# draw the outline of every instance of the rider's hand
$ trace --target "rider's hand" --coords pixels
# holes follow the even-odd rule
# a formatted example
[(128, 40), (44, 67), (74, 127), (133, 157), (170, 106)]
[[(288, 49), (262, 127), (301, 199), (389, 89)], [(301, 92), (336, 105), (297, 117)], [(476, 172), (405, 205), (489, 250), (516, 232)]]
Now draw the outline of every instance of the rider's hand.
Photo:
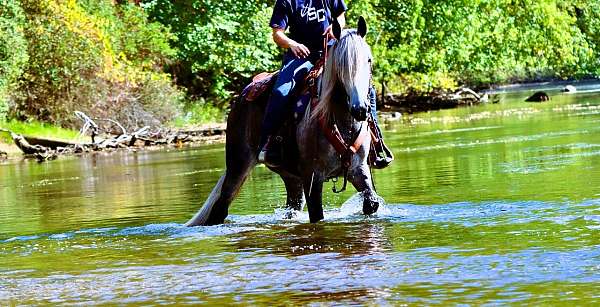
[(329, 25), (325, 30), (323, 34), (323, 36), (327, 36), (327, 39), (334, 38), (335, 38), (333, 32), (332, 25)]
[(310, 55), (310, 51), (309, 50), (305, 45), (299, 43), (293, 42), (295, 43), (290, 44), (290, 49), (294, 55), (295, 56), (300, 59), (308, 57)]

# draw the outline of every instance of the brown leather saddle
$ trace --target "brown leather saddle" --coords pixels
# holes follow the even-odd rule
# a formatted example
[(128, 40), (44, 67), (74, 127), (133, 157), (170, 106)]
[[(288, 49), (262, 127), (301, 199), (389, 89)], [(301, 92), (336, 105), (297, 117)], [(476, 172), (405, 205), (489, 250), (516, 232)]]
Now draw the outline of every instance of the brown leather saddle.
[(259, 97), (266, 91), (272, 88), (279, 74), (279, 71), (275, 72), (263, 72), (253, 77), (252, 82), (246, 86), (242, 92), (241, 96), (246, 102), (250, 102), (254, 101)]
[[(247, 102), (253, 102), (264, 93), (272, 88), (279, 74), (279, 70), (275, 72), (263, 72), (254, 76), (251, 83), (245, 87), (240, 96)], [(304, 84), (298, 87), (300, 89), (300, 93), (305, 93), (308, 89), (312, 96), (316, 96), (318, 92), (317, 83), (317, 79), (322, 75), (324, 64), (324, 59), (319, 59), (304, 79)]]

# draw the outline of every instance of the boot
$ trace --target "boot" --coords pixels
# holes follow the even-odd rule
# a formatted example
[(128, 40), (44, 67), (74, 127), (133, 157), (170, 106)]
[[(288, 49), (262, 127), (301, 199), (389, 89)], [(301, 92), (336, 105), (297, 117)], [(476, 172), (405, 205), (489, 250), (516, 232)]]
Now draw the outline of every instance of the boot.
[(257, 158), (258, 162), (264, 164), (269, 167), (274, 168), (280, 167), (282, 162), (281, 153), (281, 141), (282, 141), (281, 137), (277, 136), (278, 137), (268, 137), (266, 144), (262, 148), (259, 153)]
[(388, 166), (394, 159), (393, 153), (391, 151), (386, 145), (383, 140), (383, 136), (379, 127), (374, 121), (369, 121), (374, 137), (371, 148), (369, 156), (370, 156), (370, 163), (373, 168), (378, 169), (382, 169)]

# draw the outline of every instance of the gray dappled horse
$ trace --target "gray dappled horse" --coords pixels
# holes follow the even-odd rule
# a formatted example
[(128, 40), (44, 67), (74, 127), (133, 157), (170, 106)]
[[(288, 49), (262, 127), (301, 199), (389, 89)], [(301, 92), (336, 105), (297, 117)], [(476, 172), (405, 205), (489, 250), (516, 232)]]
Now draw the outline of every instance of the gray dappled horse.
[[(300, 210), (307, 201), (310, 222), (317, 222), (323, 219), (322, 194), (324, 181), (347, 173), (347, 178), (363, 196), (363, 214), (371, 214), (377, 211), (381, 199), (376, 195), (372, 182), (367, 158), (371, 141), (371, 133), (364, 133), (364, 141), (357, 143), (357, 136), (366, 129), (369, 110), (368, 94), (371, 80), (371, 67), (372, 55), (369, 47), (364, 38), (367, 32), (366, 22), (360, 17), (357, 30), (341, 30), (339, 24), (334, 19), (333, 32), (338, 41), (329, 50), (322, 77), (320, 101), (314, 108), (309, 106), (299, 124), (295, 125), (289, 123), (283, 128), (282, 153), (285, 158), (281, 166), (271, 169), (282, 177), (287, 191), (287, 208), (291, 214)], [(257, 163), (257, 157), (261, 123), (269, 94), (263, 94), (259, 101), (247, 102), (242, 99), (233, 104), (227, 122), (226, 157), (226, 170), (197, 214), (187, 222), (186, 226), (222, 224), (228, 214), (228, 207), (239, 191), (246, 178)], [(336, 124), (345, 143), (354, 145), (353, 152), (348, 154), (344, 160), (325, 135), (323, 127), (331, 127)]]

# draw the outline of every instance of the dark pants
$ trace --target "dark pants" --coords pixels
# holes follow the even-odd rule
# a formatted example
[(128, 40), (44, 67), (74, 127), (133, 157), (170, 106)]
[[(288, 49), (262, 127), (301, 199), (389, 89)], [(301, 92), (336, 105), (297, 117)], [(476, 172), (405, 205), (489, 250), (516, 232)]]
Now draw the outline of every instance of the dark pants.
[(378, 124), (377, 115), (376, 104), (376, 100), (377, 96), (375, 87), (372, 84), (369, 90), (369, 94), (368, 97), (370, 105), (370, 109), (373, 120), (377, 126)]
[(261, 129), (261, 137), (259, 149), (262, 149), (270, 136), (278, 132), (279, 129), (290, 113), (293, 105), (288, 97), (297, 86), (302, 84), (305, 77), (313, 66), (312, 58), (299, 59), (293, 56), (290, 51), (284, 55), (283, 65), (280, 71), (269, 100), (266, 110)]

